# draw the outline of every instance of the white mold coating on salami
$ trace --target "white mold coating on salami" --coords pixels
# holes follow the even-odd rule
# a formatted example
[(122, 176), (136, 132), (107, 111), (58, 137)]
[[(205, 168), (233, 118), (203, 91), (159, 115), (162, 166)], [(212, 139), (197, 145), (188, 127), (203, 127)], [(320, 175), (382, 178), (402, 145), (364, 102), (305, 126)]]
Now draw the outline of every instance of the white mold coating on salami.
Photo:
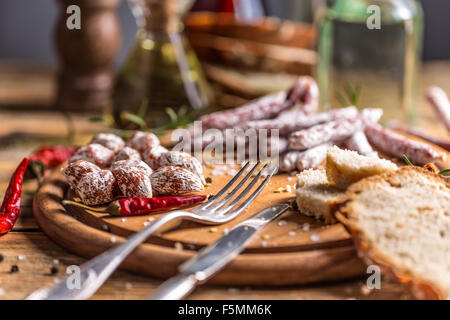
[(366, 136), (363, 131), (359, 131), (346, 140), (344, 142), (345, 147), (349, 149), (357, 152), (361, 155), (369, 156), (374, 157), (378, 157), (378, 153), (374, 150), (368, 141)]
[(71, 158), (68, 162), (74, 162), (80, 160), (84, 160), (95, 164), (102, 168), (106, 167), (110, 165), (113, 159), (114, 155), (113, 151), (99, 144), (90, 144), (80, 148)]
[(160, 161), (161, 155), (169, 151), (164, 147), (160, 145), (159, 145), (152, 148), (145, 151), (144, 151), (142, 156), (144, 161), (153, 169), (155, 170), (159, 168), (161, 166)]
[(103, 170), (99, 171), (94, 171), (86, 173), (81, 179), (78, 183), (75, 189), (76, 193), (81, 199), (84, 204), (89, 205), (94, 205), (107, 203), (113, 201), (115, 197), (117, 188), (116, 180), (113, 174), (108, 170)]
[(154, 195), (181, 195), (189, 193), (201, 191), (204, 189), (203, 184), (200, 178), (195, 174), (188, 170), (184, 168), (172, 166), (168, 166), (166, 167), (162, 167), (156, 170), (150, 177)]
[[(152, 198), (152, 188), (151, 184), (150, 177), (147, 170), (145, 170), (141, 167), (128, 165), (122, 166), (116, 166), (113, 168), (111, 170), (117, 182), (119, 188), (123, 196), (127, 198), (135, 197), (139, 197)], [(146, 164), (141, 161), (139, 161), (143, 164), (151, 171)], [(126, 161), (131, 161), (129, 160), (123, 160)]]
[(184, 168), (190, 171), (195, 174), (200, 178), (203, 183), (205, 183), (205, 180), (203, 176), (203, 169), (201, 164), (199, 160), (187, 153), (179, 151), (169, 151), (162, 154), (160, 158), (160, 164), (162, 167), (167, 166), (175, 166)]
[(310, 128), (292, 133), (289, 138), (289, 148), (296, 150), (305, 150), (320, 145), (332, 142), (339, 142), (352, 136), (355, 132), (363, 130), (364, 126), (364, 123), (360, 117), (353, 119), (346, 119), (331, 121), (327, 123), (314, 126)]
[(114, 156), (113, 163), (118, 161), (125, 160), (141, 160), (141, 157), (139, 152), (131, 147), (125, 146)]
[(111, 133), (99, 133), (93, 137), (90, 143), (91, 144), (100, 144), (116, 153), (120, 150), (125, 146), (125, 143), (122, 138), (118, 136)]
[(444, 160), (447, 156), (443, 153), (437, 152), (428, 144), (413, 140), (385, 128), (378, 124), (374, 125), (366, 126), (365, 132), (370, 143), (375, 147), (388, 154), (401, 158), (405, 154), (411, 162), (416, 165), (424, 165), (428, 163), (432, 163), (438, 160)]
[(152, 148), (158, 145), (160, 145), (160, 142), (156, 135), (152, 133), (148, 132), (137, 131), (127, 140), (126, 145), (134, 149), (135, 149), (142, 154), (147, 150)]
[(83, 160), (79, 160), (68, 164), (62, 171), (72, 189), (75, 189), (78, 183), (84, 175), (90, 172), (97, 171), (101, 171), (101, 168), (93, 163)]
[(145, 175), (150, 176), (153, 172), (153, 170), (144, 162), (140, 160), (136, 159), (131, 159), (127, 160), (123, 160), (119, 161), (113, 163), (111, 167), (111, 171), (122, 168), (136, 168), (142, 171)]
[(245, 122), (235, 127), (243, 130), (252, 129), (258, 130), (259, 129), (266, 129), (268, 130), (279, 129), (279, 135), (286, 135), (292, 132), (312, 127), (313, 126), (335, 120), (346, 119), (353, 119), (358, 117), (358, 109), (352, 106), (350, 107), (333, 110), (317, 114), (308, 115), (299, 109), (294, 109), (282, 112), (276, 118), (263, 120)]

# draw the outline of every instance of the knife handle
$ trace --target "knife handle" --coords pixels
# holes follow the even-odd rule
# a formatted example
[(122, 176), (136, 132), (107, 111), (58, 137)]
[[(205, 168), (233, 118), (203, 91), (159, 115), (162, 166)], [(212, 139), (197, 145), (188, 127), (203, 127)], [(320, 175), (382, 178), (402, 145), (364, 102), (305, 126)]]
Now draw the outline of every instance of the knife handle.
[(198, 282), (195, 275), (189, 274), (191, 275), (182, 274), (182, 273), (164, 282), (158, 289), (151, 297), (150, 299), (155, 300), (177, 300), (181, 299), (185, 297), (192, 292)]

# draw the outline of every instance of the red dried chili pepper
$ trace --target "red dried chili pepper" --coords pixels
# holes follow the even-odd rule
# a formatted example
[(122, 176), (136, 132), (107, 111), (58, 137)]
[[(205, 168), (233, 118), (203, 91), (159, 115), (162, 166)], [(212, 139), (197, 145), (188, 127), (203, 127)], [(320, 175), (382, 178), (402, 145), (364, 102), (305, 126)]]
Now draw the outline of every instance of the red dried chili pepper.
[(60, 145), (56, 146), (45, 146), (33, 152), (30, 156), (30, 164), (29, 169), (31, 176), (35, 176), (40, 180), (43, 174), (44, 170), (48, 168), (52, 168), (56, 167), (71, 158), (78, 148), (74, 146), (63, 146)]
[(6, 191), (2, 205), (0, 209), (0, 236), (5, 234), (9, 232), (13, 227), (19, 217), (22, 191), (23, 179), (29, 160), (28, 156), (22, 160), (10, 180), (9, 185)]
[(42, 162), (46, 168), (53, 168), (68, 160), (76, 151), (79, 147), (71, 146), (64, 146), (58, 145), (60, 146), (45, 146), (33, 152), (30, 158), (30, 162), (38, 161)]
[(64, 200), (62, 204), (76, 206), (96, 212), (103, 213), (108, 213), (113, 216), (120, 216), (124, 217), (129, 216), (133, 216), (146, 215), (158, 211), (178, 208), (193, 205), (203, 201), (208, 197), (205, 195), (196, 195), (194, 196), (186, 196), (182, 197), (178, 196), (172, 196), (148, 198), (142, 198), (138, 197), (115, 200), (105, 209), (101, 209), (90, 207), (74, 201)]

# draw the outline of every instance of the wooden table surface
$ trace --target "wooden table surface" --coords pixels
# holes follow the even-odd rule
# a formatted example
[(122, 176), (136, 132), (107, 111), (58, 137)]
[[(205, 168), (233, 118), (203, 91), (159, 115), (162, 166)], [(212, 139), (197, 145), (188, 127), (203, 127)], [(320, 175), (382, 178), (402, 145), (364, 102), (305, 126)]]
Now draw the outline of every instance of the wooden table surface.
[[(58, 112), (51, 112), (51, 102), (54, 91), (54, 84), (51, 69), (19, 64), (0, 62), (0, 195), (2, 199), (11, 174), (22, 157), (28, 154), (38, 146), (48, 142), (64, 141), (68, 128), (65, 116)], [(56, 277), (63, 275), (68, 265), (80, 265), (86, 260), (71, 253), (51, 241), (40, 229), (33, 217), (31, 201), (38, 184), (32, 181), (25, 183), (24, 188), (21, 215), (13, 231), (0, 239), (0, 299), (23, 299), (35, 289), (52, 283)], [(232, 288), (205, 285), (197, 289), (189, 298), (194, 299), (401, 299), (403, 293), (401, 288), (395, 284), (383, 283), (381, 290), (367, 291), (364, 278), (338, 283), (329, 283), (303, 287), (263, 288)], [(93, 299), (142, 299), (150, 294), (162, 281), (118, 270), (95, 295)], [(435, 62), (425, 65), (422, 78), (422, 89), (431, 84), (437, 84), (450, 93), (450, 62)], [(89, 116), (73, 115), (77, 143), (86, 143), (92, 133), (102, 129), (100, 125), (88, 122)], [(423, 127), (431, 129), (436, 133), (445, 134), (445, 131), (424, 103), (420, 110)], [(18, 272), (10, 272), (13, 265), (18, 266)]]

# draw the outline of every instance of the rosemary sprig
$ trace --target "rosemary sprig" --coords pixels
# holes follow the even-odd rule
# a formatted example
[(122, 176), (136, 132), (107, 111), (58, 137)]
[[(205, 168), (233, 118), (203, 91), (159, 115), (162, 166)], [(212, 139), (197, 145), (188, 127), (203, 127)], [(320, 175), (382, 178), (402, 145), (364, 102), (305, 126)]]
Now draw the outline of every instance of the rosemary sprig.
[[(450, 169), (446, 169), (441, 171), (437, 174), (444, 176), (442, 177), (446, 178), (450, 178)], [(407, 165), (409, 165), (413, 166), (413, 165), (410, 160), (409, 160), (405, 154), (403, 155), (403, 159)]]
[(441, 175), (445, 178), (450, 179), (450, 169), (447, 169), (443, 170), (440, 172), (438, 173)]
[(412, 163), (405, 154), (402, 155), (403, 159), (407, 165), (412, 166), (414, 166)]
[[(148, 128), (147, 124), (144, 118), (148, 108), (148, 104), (146, 100), (144, 100), (139, 109), (137, 114), (132, 113), (125, 111), (120, 114), (121, 118), (130, 122), (138, 126), (139, 130), (144, 131), (150, 131), (158, 135), (163, 135), (167, 131), (186, 126), (195, 119), (196, 109), (189, 112), (187, 106), (181, 106), (178, 112), (171, 108), (166, 108), (165, 111), (169, 118), (169, 122), (161, 127), (153, 128)], [(122, 130), (114, 128), (114, 121), (109, 117), (105, 116), (103, 117), (93, 117), (89, 119), (92, 122), (100, 122), (107, 127), (126, 138), (134, 131), (132, 130)]]
[(352, 105), (358, 107), (359, 101), (361, 95), (362, 87), (360, 83), (356, 84), (353, 88), (349, 82), (344, 85), (344, 89), (343, 93), (339, 92), (336, 92), (336, 99), (338, 100), (342, 107), (346, 107), (350, 105)]

